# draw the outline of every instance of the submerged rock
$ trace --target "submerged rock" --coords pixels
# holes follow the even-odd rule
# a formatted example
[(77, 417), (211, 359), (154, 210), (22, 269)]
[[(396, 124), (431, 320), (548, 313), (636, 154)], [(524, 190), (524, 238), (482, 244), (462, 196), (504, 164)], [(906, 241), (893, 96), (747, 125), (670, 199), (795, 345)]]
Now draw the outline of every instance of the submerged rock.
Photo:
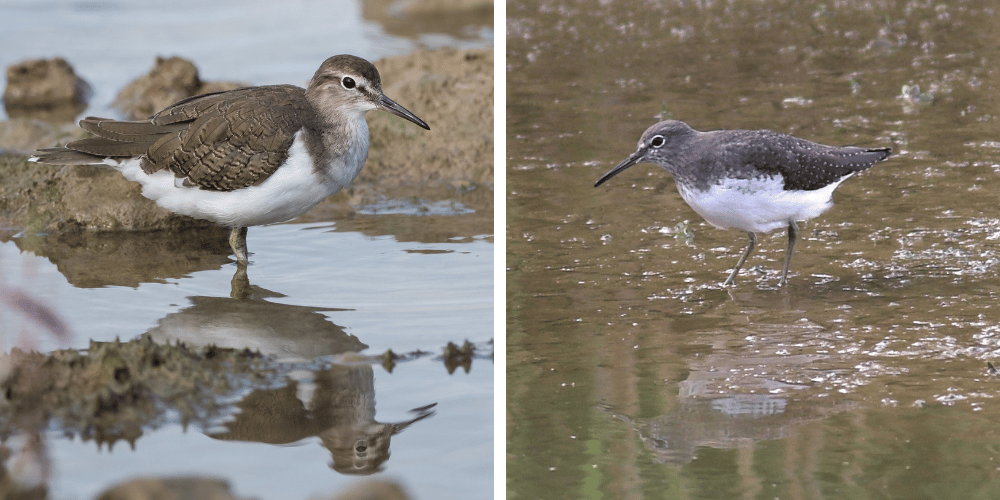
[(401, 486), (394, 481), (382, 479), (375, 479), (358, 483), (336, 495), (331, 497), (320, 497), (332, 500), (407, 500), (411, 498)]
[[(183, 476), (185, 477), (154, 477), (133, 479), (111, 487), (100, 495), (96, 500), (146, 500), (150, 499), (167, 500), (240, 500), (233, 492), (229, 482), (220, 478)], [(333, 496), (317, 497), (332, 500), (407, 500), (411, 498), (396, 481), (376, 479), (358, 483)]]
[(229, 482), (222, 479), (206, 477), (167, 477), (163, 478), (143, 478), (133, 479), (109, 488), (99, 496), (96, 500), (145, 500), (149, 499), (172, 500), (240, 500), (232, 491)]

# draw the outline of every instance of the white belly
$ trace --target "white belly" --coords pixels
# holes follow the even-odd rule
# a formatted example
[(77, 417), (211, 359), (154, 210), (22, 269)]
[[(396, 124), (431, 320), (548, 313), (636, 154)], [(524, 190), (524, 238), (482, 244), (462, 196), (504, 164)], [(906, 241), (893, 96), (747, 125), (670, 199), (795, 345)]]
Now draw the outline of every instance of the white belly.
[(783, 180), (777, 177), (759, 179), (732, 179), (713, 186), (706, 192), (689, 190), (678, 185), (681, 196), (693, 210), (714, 226), (722, 229), (735, 228), (750, 232), (767, 232), (787, 227), (790, 221), (800, 221), (814, 218), (832, 206), (832, 193), (846, 177), (823, 188), (811, 191), (783, 190)]
[(172, 212), (231, 226), (243, 227), (283, 222), (299, 216), (351, 183), (360, 171), (367, 155), (367, 140), (361, 154), (348, 154), (327, 166), (327, 171), (321, 174), (315, 172), (301, 134), (297, 134), (286, 162), (261, 184), (227, 192), (204, 190), (194, 187), (186, 187), (168, 171), (160, 171), (150, 175), (143, 172), (138, 157), (118, 164), (109, 159), (105, 162), (118, 170), (128, 179), (142, 184), (142, 194), (160, 206)]

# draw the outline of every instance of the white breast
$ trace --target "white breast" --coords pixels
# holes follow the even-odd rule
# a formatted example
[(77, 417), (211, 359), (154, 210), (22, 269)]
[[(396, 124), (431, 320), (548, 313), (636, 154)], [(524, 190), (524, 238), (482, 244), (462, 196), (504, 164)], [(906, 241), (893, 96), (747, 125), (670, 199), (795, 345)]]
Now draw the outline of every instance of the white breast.
[(694, 210), (713, 226), (724, 229), (735, 228), (750, 232), (767, 232), (786, 227), (790, 221), (800, 221), (814, 218), (832, 206), (832, 193), (847, 176), (838, 181), (820, 189), (810, 191), (784, 190), (782, 178), (778, 177), (751, 179), (729, 179), (710, 187), (708, 191), (691, 190), (678, 185), (681, 196)]
[(202, 190), (196, 187), (184, 187), (169, 171), (160, 171), (150, 175), (142, 171), (139, 159), (131, 159), (119, 164), (109, 160), (105, 162), (122, 172), (125, 177), (142, 185), (142, 194), (160, 206), (173, 212), (230, 226), (246, 227), (287, 221), (304, 213), (353, 182), (363, 166), (367, 156), (368, 136), (367, 124), (361, 119), (363, 130), (357, 128), (351, 131), (356, 134), (344, 154), (328, 164), (324, 171), (316, 172), (301, 133), (296, 134), (287, 160), (272, 175), (259, 185), (226, 192)]

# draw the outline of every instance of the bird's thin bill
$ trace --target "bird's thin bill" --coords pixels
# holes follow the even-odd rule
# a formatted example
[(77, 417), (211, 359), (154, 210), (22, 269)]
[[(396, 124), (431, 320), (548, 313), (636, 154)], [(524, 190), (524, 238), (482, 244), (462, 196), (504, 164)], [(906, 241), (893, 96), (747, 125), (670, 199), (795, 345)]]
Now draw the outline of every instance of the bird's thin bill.
[(638, 150), (621, 163), (605, 174), (596, 182), (594, 186), (597, 187), (624, 170), (638, 163), (642, 157), (644, 151)]
[(412, 122), (425, 129), (430, 130), (429, 126), (421, 119), (411, 112), (384, 95), (379, 99), (379, 104), (381, 108), (389, 112)]

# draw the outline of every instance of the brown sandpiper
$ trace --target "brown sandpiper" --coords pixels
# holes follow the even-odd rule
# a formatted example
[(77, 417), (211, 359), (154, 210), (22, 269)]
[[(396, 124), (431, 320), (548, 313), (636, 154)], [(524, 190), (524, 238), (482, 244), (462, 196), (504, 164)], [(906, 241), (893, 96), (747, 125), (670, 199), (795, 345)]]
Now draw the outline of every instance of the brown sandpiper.
[(737, 228), (746, 231), (749, 236), (749, 245), (723, 285), (731, 285), (756, 244), (756, 232), (769, 232), (787, 226), (788, 243), (780, 285), (786, 285), (789, 265), (798, 230), (796, 222), (814, 218), (833, 206), (832, 193), (844, 180), (891, 156), (891, 148), (834, 147), (767, 130), (722, 130), (706, 132), (696, 131), (682, 121), (666, 120), (649, 127), (642, 135), (635, 152), (595, 182), (595, 188), (636, 163), (650, 163), (660, 166), (672, 175), (681, 196), (691, 208), (713, 226), (724, 229)]
[(369, 132), (365, 116), (369, 110), (382, 109), (430, 130), (428, 124), (383, 94), (378, 70), (368, 61), (351, 55), (337, 55), (325, 60), (304, 89), (293, 85), (256, 86), (189, 97), (170, 106), (144, 121), (122, 121), (93, 117), (84, 118), (78, 125), (97, 136), (71, 142), (64, 147), (37, 149), (29, 160), (53, 165), (100, 165), (115, 168), (129, 180), (141, 183), (143, 195), (169, 211), (231, 227), (229, 241), (238, 262), (247, 263), (246, 227), (287, 221), (302, 214), (353, 182), (368, 159)]

